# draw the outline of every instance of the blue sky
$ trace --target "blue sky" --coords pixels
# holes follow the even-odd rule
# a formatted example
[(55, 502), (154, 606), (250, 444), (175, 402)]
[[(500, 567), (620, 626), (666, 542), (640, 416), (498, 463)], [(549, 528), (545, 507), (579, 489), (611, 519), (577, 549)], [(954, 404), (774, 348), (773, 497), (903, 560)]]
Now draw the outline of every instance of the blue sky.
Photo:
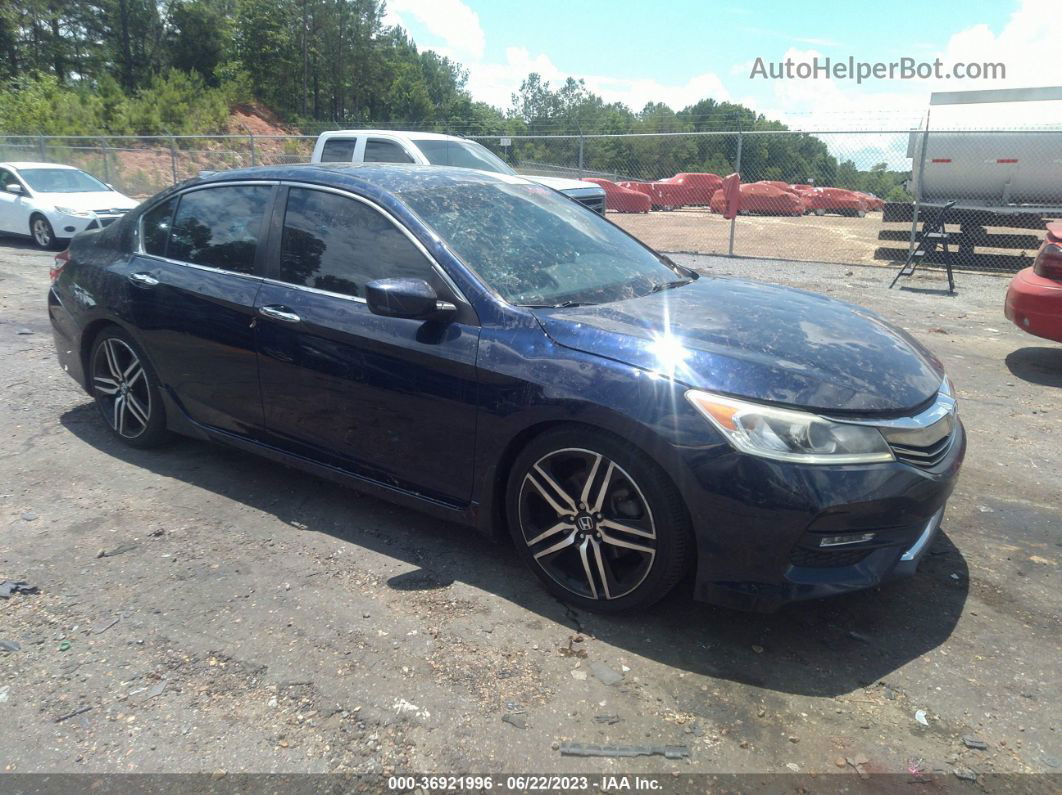
[[(715, 2), (711, 0), (662, 0), (654, 4), (622, 0), (388, 0), (388, 21), (405, 27), (421, 47), (451, 56), (469, 68), (472, 96), (507, 108), (509, 96), (530, 70), (556, 83), (569, 75), (585, 79), (593, 91), (638, 109), (650, 98), (666, 102), (676, 109), (706, 96), (743, 102), (771, 116), (808, 129), (831, 127), (843, 119), (846, 125), (907, 126), (921, 117), (930, 91), (1062, 84), (1062, 72), (1050, 27), (1060, 5), (1054, 0), (937, 1), (843, 2)], [(944, 62), (997, 61), (1007, 64), (1007, 80), (878, 80), (860, 84), (844, 80), (751, 80), (748, 75), (755, 58), (808, 60), (814, 56), (887, 62), (906, 56), (927, 61), (939, 56)]]

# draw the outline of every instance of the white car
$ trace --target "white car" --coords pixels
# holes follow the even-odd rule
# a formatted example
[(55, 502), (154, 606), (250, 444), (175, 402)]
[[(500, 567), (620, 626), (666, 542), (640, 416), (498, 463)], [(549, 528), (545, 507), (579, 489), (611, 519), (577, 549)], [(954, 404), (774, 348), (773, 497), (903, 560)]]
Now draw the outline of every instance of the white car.
[(82, 231), (107, 226), (140, 203), (76, 168), (62, 164), (29, 162), (0, 163), (0, 233), (30, 236), (40, 248), (51, 249)]
[[(514, 170), (489, 150), (477, 142), (455, 136), (424, 132), (403, 132), (387, 130), (343, 130), (322, 133), (316, 142), (311, 162), (379, 162), (412, 163), (424, 165), (448, 165), (516, 176)], [(575, 179), (526, 175), (519, 175), (526, 179), (559, 191), (601, 214), (605, 213), (605, 191), (594, 184)]]

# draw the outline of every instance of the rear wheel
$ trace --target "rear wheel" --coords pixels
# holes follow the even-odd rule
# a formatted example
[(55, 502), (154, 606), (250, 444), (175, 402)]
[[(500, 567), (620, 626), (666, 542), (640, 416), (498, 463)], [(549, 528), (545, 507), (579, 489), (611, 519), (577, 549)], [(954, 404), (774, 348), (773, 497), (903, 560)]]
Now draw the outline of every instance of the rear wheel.
[(156, 376), (139, 347), (129, 336), (116, 327), (106, 329), (95, 339), (90, 360), (92, 393), (103, 420), (119, 440), (128, 445), (141, 448), (156, 446), (169, 438), (162, 402), (159, 394)]
[(629, 444), (607, 433), (578, 429), (560, 429), (536, 438), (515, 461), (507, 489), (507, 519), (518, 551), (532, 570), (555, 595), (582, 608), (604, 612), (615, 612), (650, 605), (670, 591), (688, 568), (691, 551), (690, 523), (679, 493), (658, 466)]
[(30, 230), (31, 236), (37, 246), (43, 249), (48, 250), (54, 249), (57, 243), (53, 229), (49, 221), (42, 215), (36, 214), (32, 216), (30, 223)]

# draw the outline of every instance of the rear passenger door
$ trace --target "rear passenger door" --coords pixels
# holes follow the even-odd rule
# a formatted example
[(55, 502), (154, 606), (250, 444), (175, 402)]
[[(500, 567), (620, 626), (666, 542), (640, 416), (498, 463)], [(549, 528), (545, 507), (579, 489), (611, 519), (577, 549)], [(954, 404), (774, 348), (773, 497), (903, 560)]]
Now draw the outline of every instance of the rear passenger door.
[(250, 437), (259, 436), (263, 424), (253, 326), (255, 301), (259, 290), (264, 237), (277, 186), (270, 183), (204, 186), (173, 197), (149, 209), (142, 217), (136, 254), (121, 269), (130, 317), (161, 379), (186, 413), (200, 424)]
[[(396, 486), (456, 502), (466, 502), (471, 496), (475, 424), (475, 364), (480, 330), (472, 311), (409, 235), (371, 203), (340, 192), (306, 186), (288, 187), (285, 207), (278, 205), (271, 248), (277, 253), (258, 298), (257, 340), (265, 421), (271, 443), (288, 450)], [(365, 284), (375, 278), (417, 277), (432, 283), (441, 298), (458, 304), (459, 314), (447, 324), (373, 315), (364, 301)]]
[(371, 137), (366, 139), (363, 157), (364, 162), (411, 163), (416, 162), (410, 153), (399, 143), (393, 140)]

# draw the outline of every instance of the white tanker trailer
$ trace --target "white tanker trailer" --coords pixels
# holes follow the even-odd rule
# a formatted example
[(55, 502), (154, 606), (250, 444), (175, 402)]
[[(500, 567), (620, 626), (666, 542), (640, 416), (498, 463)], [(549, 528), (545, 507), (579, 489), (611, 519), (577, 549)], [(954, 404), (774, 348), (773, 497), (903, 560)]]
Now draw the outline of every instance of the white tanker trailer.
[(1062, 129), (1054, 130), (1010, 132), (966, 131), (936, 131), (911, 133), (908, 152), (913, 164), (912, 184), (921, 203), (935, 205), (957, 200), (956, 211), (971, 208), (1009, 212), (1062, 211)]
[[(907, 153), (913, 171), (906, 186), (915, 201), (885, 203), (882, 221), (912, 223), (910, 234), (884, 230), (880, 236), (884, 240), (908, 239), (912, 248), (918, 242), (914, 223), (929, 220), (946, 205), (952, 204), (946, 215), (947, 224), (961, 227), (947, 235), (953, 248), (969, 260), (976, 247), (1029, 250), (1038, 246), (1038, 237), (1004, 232), (1008, 229), (1043, 230), (1047, 220), (1062, 218), (1062, 87), (933, 93), (923, 128), (910, 132)], [(1011, 269), (1011, 264), (995, 255), (986, 267)], [(881, 257), (896, 256), (896, 249), (880, 250)]]

